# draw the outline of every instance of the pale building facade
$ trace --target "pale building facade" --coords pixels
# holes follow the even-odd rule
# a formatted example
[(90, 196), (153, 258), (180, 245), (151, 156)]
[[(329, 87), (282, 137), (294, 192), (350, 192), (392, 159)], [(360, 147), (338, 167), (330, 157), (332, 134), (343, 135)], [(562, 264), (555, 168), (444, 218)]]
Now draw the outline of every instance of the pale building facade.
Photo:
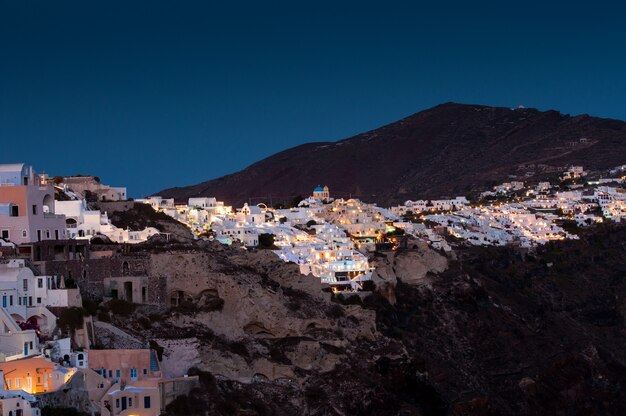
[(42, 176), (34, 174), (32, 167), (25, 164), (15, 164), (11, 165), (0, 165), (0, 238), (11, 241), (17, 245), (36, 241), (67, 239), (64, 215), (55, 215), (54, 188), (48, 184)]

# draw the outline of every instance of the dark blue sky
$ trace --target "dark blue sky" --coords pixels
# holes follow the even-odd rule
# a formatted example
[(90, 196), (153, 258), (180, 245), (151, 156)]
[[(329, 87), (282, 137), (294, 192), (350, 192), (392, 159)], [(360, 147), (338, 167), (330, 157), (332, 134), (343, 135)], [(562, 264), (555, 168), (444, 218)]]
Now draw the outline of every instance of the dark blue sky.
[(626, 6), (600, 2), (508, 2), (461, 1), (457, 2), (331, 1), (71, 1), (0, 0), (0, 163), (24, 161), (49, 174), (96, 174), (107, 184), (128, 186), (131, 196), (140, 196), (171, 186), (191, 184), (230, 173), (281, 150), (307, 141), (336, 140), (365, 131), (446, 101), (508, 106), (524, 106), (626, 119)]

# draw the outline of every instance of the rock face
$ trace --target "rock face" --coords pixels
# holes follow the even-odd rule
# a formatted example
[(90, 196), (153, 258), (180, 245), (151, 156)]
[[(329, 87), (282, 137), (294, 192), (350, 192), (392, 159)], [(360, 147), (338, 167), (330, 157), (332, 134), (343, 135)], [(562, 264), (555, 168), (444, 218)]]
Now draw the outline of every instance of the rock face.
[(434, 384), (438, 393), (448, 404), (448, 410), (455, 414), (622, 414), (626, 409), (626, 399), (622, 387), (626, 381), (626, 353), (622, 347), (626, 339), (624, 328), (626, 259), (625, 255), (626, 227), (589, 229), (579, 240), (549, 244), (528, 255), (511, 248), (473, 248), (457, 249), (458, 261), (451, 263), (448, 269), (431, 279), (428, 285), (411, 286), (400, 282), (396, 289), (396, 305), (390, 309), (384, 301), (377, 306), (377, 328), (385, 335), (402, 341), (412, 362), (418, 363), (418, 371)]
[(553, 111), (542, 112), (532, 109), (513, 109), (448, 103), (415, 114), (375, 130), (336, 142), (308, 143), (276, 154), (254, 164), (239, 172), (192, 186), (162, 190), (160, 195), (183, 201), (192, 196), (212, 196), (239, 207), (252, 195), (286, 201), (297, 195), (310, 195), (312, 188), (318, 184), (329, 185), (333, 197), (354, 197), (381, 204), (402, 203), (408, 199), (435, 198), (460, 195), (508, 180), (508, 175), (515, 174), (522, 178), (535, 174), (539, 175), (574, 164), (593, 169), (607, 169), (623, 164), (626, 151), (626, 122), (596, 118), (584, 115), (573, 117)]
[(395, 294), (395, 289), (398, 281), (411, 285), (416, 285), (429, 284), (428, 273), (440, 273), (446, 270), (448, 266), (448, 259), (443, 255), (428, 247), (427, 243), (419, 241), (413, 244), (414, 248), (410, 250), (389, 253), (384, 256), (376, 257), (374, 264), (375, 268), (372, 278), (376, 286), (376, 291), (385, 298), (390, 304), (395, 305), (396, 301)]
[[(164, 321), (153, 323), (150, 328), (138, 328), (133, 321), (116, 320), (115, 324), (125, 326), (125, 330), (135, 336), (154, 341), (164, 349), (164, 368), (173, 375), (179, 375), (191, 367), (197, 367), (218, 376), (245, 383), (258, 379), (269, 380), (291, 380), (299, 384), (307, 379), (306, 372), (322, 373), (331, 371), (344, 360), (348, 346), (362, 342), (374, 342), (380, 336), (376, 330), (375, 312), (356, 305), (343, 305), (333, 302), (331, 291), (323, 291), (319, 278), (300, 275), (298, 265), (284, 263), (272, 252), (263, 250), (251, 252), (212, 243), (198, 242), (192, 245), (158, 247), (156, 251), (149, 253), (148, 274), (166, 276), (170, 293), (180, 304)], [(115, 347), (120, 337), (102, 335), (101, 343)]]
[(193, 293), (189, 300), (146, 327), (140, 327), (134, 318), (113, 322), (132, 335), (163, 346), (163, 369), (180, 373), (180, 367), (196, 367), (203, 387), (172, 406), (167, 414), (312, 415), (515, 415), (626, 414), (626, 359), (624, 322), (626, 290), (626, 226), (598, 226), (582, 233), (580, 240), (549, 243), (528, 254), (511, 247), (457, 247), (454, 260), (424, 246), (375, 257), (377, 292), (367, 297), (332, 298), (314, 278), (300, 275), (295, 264), (284, 264), (268, 251), (250, 252), (201, 243), (183, 248), (171, 247), (152, 254), (151, 267), (179, 280), (181, 289)]

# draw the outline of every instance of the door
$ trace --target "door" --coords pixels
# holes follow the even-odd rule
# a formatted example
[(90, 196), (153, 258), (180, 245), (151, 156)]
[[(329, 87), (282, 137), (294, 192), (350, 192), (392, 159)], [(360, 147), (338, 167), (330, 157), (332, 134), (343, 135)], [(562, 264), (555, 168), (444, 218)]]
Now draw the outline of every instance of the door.
[(127, 399), (126, 397), (122, 397), (121, 400), (121, 410), (124, 411), (127, 407)]
[(37, 241), (41, 241), (41, 238), (42, 234), (41, 230), (37, 230)]

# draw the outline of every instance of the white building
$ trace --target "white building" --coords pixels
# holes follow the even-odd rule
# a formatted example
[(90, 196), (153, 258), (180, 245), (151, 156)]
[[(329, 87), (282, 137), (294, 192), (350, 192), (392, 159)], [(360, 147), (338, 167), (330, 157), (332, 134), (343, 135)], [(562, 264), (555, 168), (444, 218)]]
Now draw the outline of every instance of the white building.
[(4, 308), (0, 308), (0, 362), (13, 361), (39, 354), (39, 339), (35, 330), (22, 330), (17, 324), (11, 315)]
[[(41, 410), (36, 405), (37, 402), (34, 396), (23, 391), (17, 391), (5, 390), (4, 387), (0, 390), (0, 416), (41, 416)], [(0, 370), (0, 383), (4, 384), (4, 375)]]
[(17, 245), (37, 241), (67, 238), (65, 228), (65, 217), (55, 214), (54, 197), (54, 188), (46, 183), (45, 176), (36, 175), (31, 166), (23, 164), (0, 165), (0, 238), (11, 241)]
[(237, 219), (242, 222), (245, 222), (251, 224), (261, 224), (265, 222), (265, 212), (258, 206), (249, 206), (246, 202), (243, 207), (239, 211), (237, 215)]
[(0, 265), (0, 300), (2, 308), (7, 311), (13, 319), (19, 323), (31, 322), (36, 324), (45, 335), (52, 332), (56, 325), (56, 316), (46, 308), (49, 307), (59, 307), (82, 306), (82, 300), (79, 289), (65, 289), (61, 278), (50, 276), (35, 276), (31, 269), (25, 266), (24, 260), (16, 259)]
[(321, 201), (326, 201), (330, 199), (329, 190), (328, 186), (324, 186), (318, 185), (313, 191), (313, 198), (317, 199)]

